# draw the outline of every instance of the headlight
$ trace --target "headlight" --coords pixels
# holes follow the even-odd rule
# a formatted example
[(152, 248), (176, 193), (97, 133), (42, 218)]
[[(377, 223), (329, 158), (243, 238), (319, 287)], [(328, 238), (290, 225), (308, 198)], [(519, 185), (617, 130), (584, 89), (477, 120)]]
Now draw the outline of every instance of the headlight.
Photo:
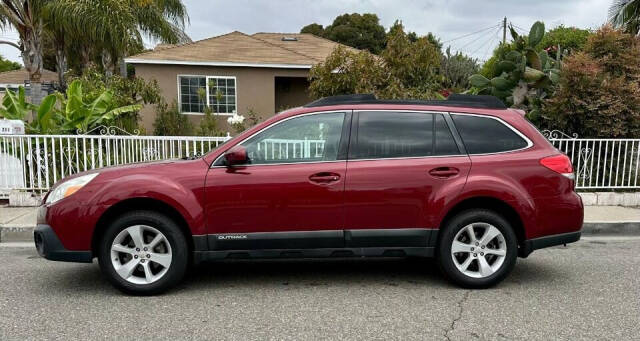
[(92, 173), (71, 179), (62, 183), (57, 187), (49, 194), (45, 203), (48, 204), (54, 203), (73, 194), (90, 182), (94, 178), (100, 173)]

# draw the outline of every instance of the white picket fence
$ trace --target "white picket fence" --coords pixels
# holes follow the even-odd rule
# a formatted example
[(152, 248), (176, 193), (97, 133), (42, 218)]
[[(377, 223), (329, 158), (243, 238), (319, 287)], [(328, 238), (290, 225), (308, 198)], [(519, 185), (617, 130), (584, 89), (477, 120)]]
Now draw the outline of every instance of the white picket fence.
[(576, 176), (576, 188), (581, 189), (635, 189), (640, 188), (640, 139), (587, 139), (560, 138), (549, 140), (553, 145), (571, 158)]
[[(203, 155), (229, 139), (230, 137), (165, 136), (148, 136), (116, 135), (107, 133), (103, 135), (0, 135), (0, 197), (6, 197), (11, 189), (46, 191), (57, 181), (71, 174), (97, 168), (132, 163)], [(554, 131), (544, 133), (554, 146), (569, 156), (573, 162), (576, 174), (577, 189), (640, 189), (640, 139), (581, 139), (565, 135), (559, 132)], [(321, 157), (324, 152), (324, 140), (272, 140), (261, 142), (257, 151), (263, 154), (264, 159), (284, 159), (306, 157)]]
[(0, 135), (0, 197), (7, 196), (10, 189), (17, 189), (43, 191), (47, 190), (56, 182), (66, 176), (86, 170), (132, 163), (203, 155), (229, 139), (231, 137), (163, 136), (100, 135)]

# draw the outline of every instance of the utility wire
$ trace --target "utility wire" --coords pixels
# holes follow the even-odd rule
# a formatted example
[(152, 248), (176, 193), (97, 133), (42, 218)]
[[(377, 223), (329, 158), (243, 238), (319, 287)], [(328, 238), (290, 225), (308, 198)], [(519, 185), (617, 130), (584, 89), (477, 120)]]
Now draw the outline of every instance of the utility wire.
[(442, 44), (448, 43), (453, 41), (457, 40), (474, 35), (488, 30), (492, 29), (496, 27), (501, 26), (501, 24), (498, 24), (493, 26), (485, 28), (484, 28), (480, 30), (463, 35), (446, 41), (443, 41)]
[(497, 33), (499, 33), (501, 28), (500, 28), (496, 31), (492, 32), (492, 33), (489, 37), (489, 39), (485, 40), (484, 43), (480, 44), (477, 49), (472, 52), (471, 54), (472, 56), (476, 54), (481, 48), (485, 46), (491, 42), (491, 40), (495, 39)]
[(476, 53), (489, 44), (495, 38), (495, 36), (501, 32), (502, 26), (500, 25), (490, 32), (474, 39), (463, 46), (454, 49), (458, 51), (458, 52), (462, 52), (468, 55), (473, 58)]
[[(491, 50), (495, 49), (495, 43), (493, 44), (488, 44), (484, 54), (482, 60), (485, 61), (487, 60), (487, 56), (489, 52), (489, 50)], [(500, 30), (498, 30), (496, 34), (496, 37), (499, 45), (501, 43)], [(494, 48), (491, 48), (492, 47)]]
[[(484, 37), (491, 36), (493, 36), (494, 31), (490, 31), (478, 37), (475, 37), (465, 42), (464, 41), (464, 45), (459, 45), (453, 44), (452, 48), (458, 51), (467, 51), (476, 48), (477, 44), (485, 39), (484, 38)], [(498, 30), (501, 28), (501, 24), (500, 26), (494, 26), (494, 30), (496, 27)]]

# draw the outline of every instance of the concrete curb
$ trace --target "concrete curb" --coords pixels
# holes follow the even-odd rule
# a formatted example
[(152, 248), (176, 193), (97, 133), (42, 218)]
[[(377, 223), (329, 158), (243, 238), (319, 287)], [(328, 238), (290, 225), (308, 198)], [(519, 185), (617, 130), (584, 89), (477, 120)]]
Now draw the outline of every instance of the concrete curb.
[[(640, 222), (585, 222), (582, 229), (582, 236), (640, 236)], [(34, 226), (26, 225), (20, 226), (0, 226), (0, 242), (29, 242), (33, 240), (33, 234)]]
[(33, 239), (33, 231), (35, 227), (30, 225), (19, 225), (17, 226), (0, 226), (0, 242), (9, 242), (32, 241)]
[(640, 222), (585, 222), (582, 229), (583, 235), (587, 236), (640, 236)]

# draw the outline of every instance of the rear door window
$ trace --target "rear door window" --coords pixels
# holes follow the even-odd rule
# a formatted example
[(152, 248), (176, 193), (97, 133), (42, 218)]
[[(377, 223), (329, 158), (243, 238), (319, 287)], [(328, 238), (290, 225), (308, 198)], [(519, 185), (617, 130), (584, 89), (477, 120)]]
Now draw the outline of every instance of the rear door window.
[(469, 154), (483, 154), (503, 152), (522, 149), (528, 146), (528, 142), (520, 135), (499, 120), (494, 118), (468, 115), (452, 114), (451, 116), (454, 122), (456, 128), (462, 139), (466, 149)]
[(413, 112), (374, 111), (359, 113), (357, 134), (351, 158), (362, 159), (396, 158), (415, 157), (425, 157), (437, 155), (458, 155), (459, 151), (451, 133), (442, 115), (438, 114)]

